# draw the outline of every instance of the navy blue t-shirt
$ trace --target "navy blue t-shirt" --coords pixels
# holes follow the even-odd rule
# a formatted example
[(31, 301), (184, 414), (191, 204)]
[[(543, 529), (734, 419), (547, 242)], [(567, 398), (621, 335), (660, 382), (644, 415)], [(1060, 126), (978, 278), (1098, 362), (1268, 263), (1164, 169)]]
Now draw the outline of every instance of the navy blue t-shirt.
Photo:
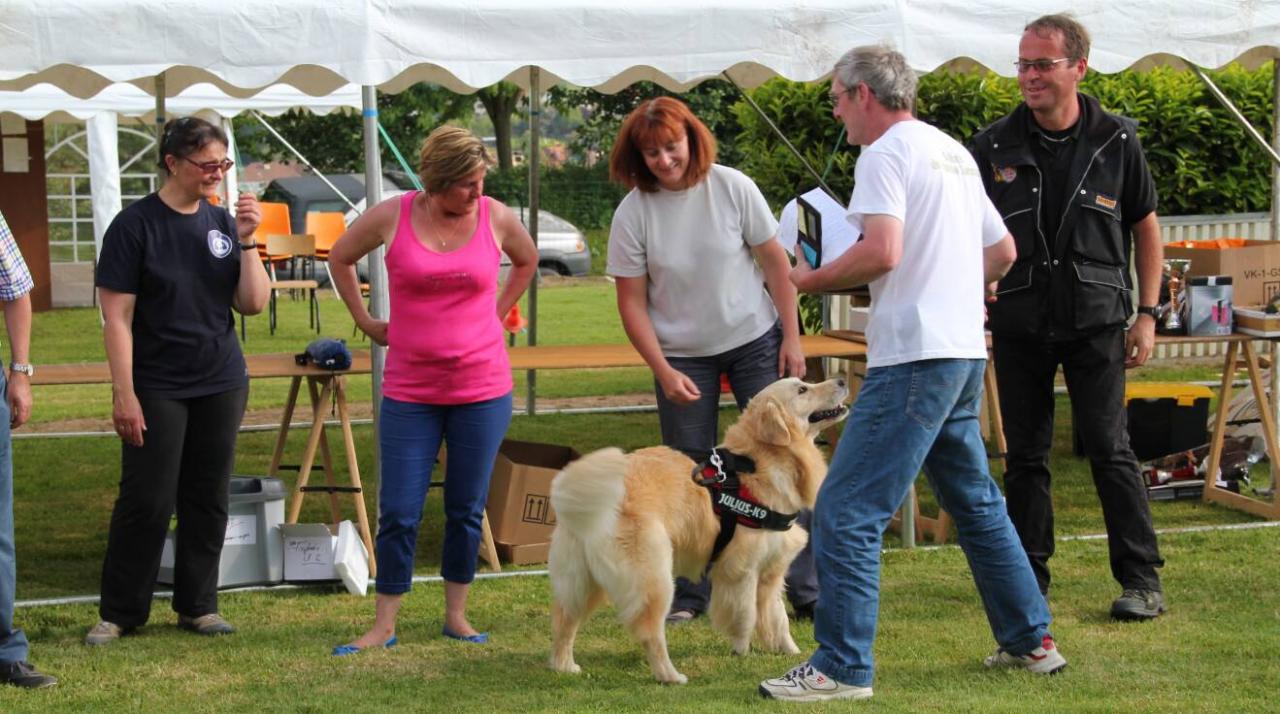
[(137, 296), (132, 325), (134, 387), (138, 395), (169, 398), (199, 397), (240, 388), (247, 384), (247, 369), (235, 332), (232, 300), (240, 275), (240, 247), (231, 213), (202, 200), (196, 213), (188, 215), (173, 210), (153, 193), (128, 206), (115, 217), (104, 235), (95, 281), (96, 286)]

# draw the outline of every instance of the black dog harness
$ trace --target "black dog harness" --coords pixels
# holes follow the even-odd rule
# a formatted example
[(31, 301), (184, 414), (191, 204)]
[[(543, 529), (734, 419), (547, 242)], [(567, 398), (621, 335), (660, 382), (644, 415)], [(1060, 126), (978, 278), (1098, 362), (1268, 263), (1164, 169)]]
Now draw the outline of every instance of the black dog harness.
[(738, 478), (739, 473), (754, 473), (756, 468), (754, 461), (748, 457), (734, 453), (722, 448), (708, 450), (680, 450), (696, 462), (691, 476), (695, 483), (707, 489), (714, 511), (719, 518), (721, 528), (713, 547), (710, 562), (714, 563), (732, 538), (739, 524), (751, 528), (784, 531), (788, 530), (797, 518), (798, 513), (779, 513), (761, 504)]

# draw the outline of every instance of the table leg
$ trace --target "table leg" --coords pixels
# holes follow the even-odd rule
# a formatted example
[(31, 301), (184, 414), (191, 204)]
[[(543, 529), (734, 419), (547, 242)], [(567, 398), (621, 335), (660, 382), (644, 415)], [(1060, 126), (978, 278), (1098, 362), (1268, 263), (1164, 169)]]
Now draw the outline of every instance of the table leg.
[(371, 577), (376, 577), (377, 573), (376, 557), (371, 536), (367, 511), (363, 494), (351, 424), (347, 407), (345, 391), (345, 377), (337, 376), (336, 380), (336, 399), (339, 419), (342, 430), (351, 485), (357, 489), (355, 493), (355, 505), (357, 513), (357, 525), (363, 542), (369, 555), (369, 571)]
[[(328, 493), (329, 497), (332, 523), (338, 523), (341, 519), (337, 492), (333, 489), (337, 486), (331, 451), (328, 444), (326, 431), (321, 430), (319, 448), (326, 484), (331, 489)], [(317, 382), (328, 378), (308, 377), (308, 385), (314, 414), (324, 414), (324, 404), (319, 401)]]
[[(324, 427), (324, 420), (318, 404), (313, 409), (313, 419), (312, 426), (299, 470), (299, 474), (288, 516), (287, 523), (296, 523), (300, 513), (304, 493), (303, 488), (307, 485), (314, 462), (316, 453)], [(332, 380), (326, 380), (319, 396), (320, 403), (327, 400), (332, 390)]]
[(1230, 342), (1227, 349), (1218, 399), (1218, 403), (1210, 445), (1209, 460), (1206, 466), (1202, 498), (1207, 501), (1214, 500), (1218, 490), (1215, 485), (1220, 464), (1225, 434), (1225, 427), (1232, 389), (1232, 384), (1237, 368), (1236, 362), (1240, 342)]
[(293, 413), (296, 403), (302, 377), (295, 376), (291, 378), (291, 383), (274, 452), (268, 471), (268, 476), (273, 477), (277, 476), (285, 447)]

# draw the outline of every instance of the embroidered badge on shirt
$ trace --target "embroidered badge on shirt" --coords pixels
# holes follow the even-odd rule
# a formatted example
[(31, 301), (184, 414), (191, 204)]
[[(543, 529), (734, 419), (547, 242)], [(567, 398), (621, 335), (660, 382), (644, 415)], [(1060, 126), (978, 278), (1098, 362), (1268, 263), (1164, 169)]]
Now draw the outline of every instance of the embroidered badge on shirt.
[(1117, 204), (1115, 199), (1106, 196), (1098, 193), (1095, 197), (1095, 204), (1110, 210), (1114, 210)]
[(216, 229), (209, 231), (207, 235), (207, 241), (210, 252), (215, 257), (220, 259), (228, 256), (232, 250), (232, 242), (230, 238)]
[(1000, 167), (993, 165), (994, 181), (997, 183), (1011, 183), (1017, 178), (1017, 171), (1015, 167), (1011, 166)]

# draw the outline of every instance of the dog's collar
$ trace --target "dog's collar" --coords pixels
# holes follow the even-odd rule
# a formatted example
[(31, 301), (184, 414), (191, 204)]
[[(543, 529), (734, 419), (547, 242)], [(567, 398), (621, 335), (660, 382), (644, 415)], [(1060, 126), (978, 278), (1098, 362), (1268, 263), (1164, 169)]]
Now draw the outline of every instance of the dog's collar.
[(738, 472), (751, 473), (755, 471), (755, 462), (748, 457), (717, 447), (708, 451), (682, 450), (696, 462), (691, 476), (695, 483), (707, 489), (715, 513), (719, 517), (721, 528), (713, 547), (710, 562), (714, 562), (731, 540), (738, 524), (758, 529), (782, 531), (788, 530), (797, 518), (798, 513), (779, 513), (760, 503), (738, 477)]

